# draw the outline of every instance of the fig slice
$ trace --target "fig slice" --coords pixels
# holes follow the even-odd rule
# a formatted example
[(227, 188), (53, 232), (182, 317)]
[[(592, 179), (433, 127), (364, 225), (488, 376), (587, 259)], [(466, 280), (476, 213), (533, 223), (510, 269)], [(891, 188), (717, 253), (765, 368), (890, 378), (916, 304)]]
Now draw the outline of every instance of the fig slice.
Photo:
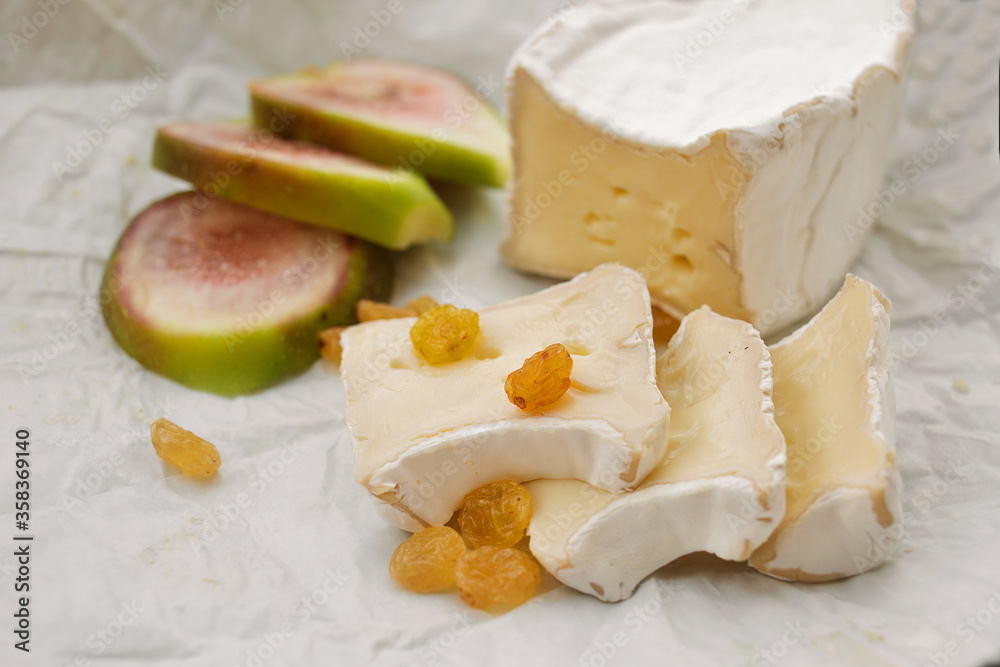
[(151, 370), (193, 388), (227, 396), (253, 392), (309, 367), (320, 356), (319, 332), (328, 327), (353, 323), (355, 303), (362, 297), (386, 300), (391, 289), (392, 268), (390, 252), (335, 231), (293, 221), (222, 199), (209, 199), (200, 193), (184, 192), (159, 200), (137, 215), (124, 232), (106, 266), (100, 299), (105, 322), (123, 350)]
[(511, 159), (509, 134), (496, 112), (468, 84), (450, 73), (414, 63), (386, 60), (356, 60), (335, 63), (322, 70), (315, 69), (251, 82), (250, 87), (255, 123), (292, 137), (356, 155), (381, 164), (415, 170), (428, 176), (475, 185), (504, 186), (509, 175)]
[(213, 122), (184, 122), (159, 128), (154, 146), (153, 163), (160, 170), (188, 181), (211, 196), (221, 196), (281, 216), (341, 231), (393, 249), (400, 249), (430, 240), (450, 241), (453, 231), (452, 216), (424, 179), (410, 171), (399, 168), (388, 169), (353, 156), (334, 152), (314, 145), (278, 138), (270, 130), (239, 123)]

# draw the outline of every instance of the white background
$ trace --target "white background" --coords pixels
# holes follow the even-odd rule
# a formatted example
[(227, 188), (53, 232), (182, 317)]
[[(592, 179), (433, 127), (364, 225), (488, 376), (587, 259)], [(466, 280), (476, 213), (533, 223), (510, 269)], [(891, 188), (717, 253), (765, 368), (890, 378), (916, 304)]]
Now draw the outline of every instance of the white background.
[[(503, 616), (469, 610), (454, 593), (419, 597), (399, 591), (387, 576), (388, 557), (405, 534), (380, 522), (353, 474), (342, 387), (335, 368), (324, 362), (293, 381), (255, 396), (230, 400), (192, 391), (146, 372), (117, 349), (94, 310), (103, 264), (128, 219), (155, 199), (185, 186), (148, 167), (154, 129), (169, 121), (245, 114), (247, 79), (334, 60), (348, 44), (368, 55), (405, 57), (455, 70), (468, 79), (499, 85), (510, 52), (558, 3), (532, 0), (401, 0), (402, 11), (383, 27), (373, 22), (388, 1), (247, 1), (5, 0), (0, 10), (0, 426), (0, 665), (256, 665), (397, 665), (418, 664), (975, 665), (999, 654), (1000, 600), (1000, 172), (997, 131), (1000, 0), (926, 0), (920, 3), (921, 32), (887, 184), (900, 178), (905, 188), (885, 215), (856, 271), (879, 286), (894, 302), (892, 341), (897, 354), (898, 445), (908, 529), (890, 563), (867, 575), (831, 585), (793, 585), (769, 579), (738, 564), (695, 558), (658, 572), (628, 601), (610, 606), (546, 580), (535, 599)], [(410, 252), (399, 265), (397, 300), (426, 292), (472, 308), (525, 293), (548, 283), (507, 270), (495, 251), (503, 230), (503, 194), (452, 187), (445, 193), (460, 222), (456, 243)], [(13, 650), (13, 513), (13, 440), (17, 428), (30, 428), (32, 455), (32, 649), (30, 657)], [(225, 461), (218, 477), (205, 483), (184, 478), (152, 455), (147, 424), (165, 415), (217, 443)], [(88, 153), (67, 173), (56, 174), (74, 151)], [(374, 37), (354, 41), (367, 25)]]

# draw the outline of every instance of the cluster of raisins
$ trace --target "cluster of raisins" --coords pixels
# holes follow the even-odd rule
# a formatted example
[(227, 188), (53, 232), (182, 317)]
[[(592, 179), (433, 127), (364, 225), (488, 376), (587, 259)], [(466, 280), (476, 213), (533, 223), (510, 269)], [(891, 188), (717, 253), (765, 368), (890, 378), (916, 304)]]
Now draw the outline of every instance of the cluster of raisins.
[[(402, 307), (361, 298), (355, 305), (355, 315), (359, 323), (383, 319), (393, 319), (409, 317), (418, 317), (429, 310), (439, 307), (441, 304), (428, 295), (423, 295), (412, 300)], [(338, 326), (322, 330), (319, 335), (321, 355), (326, 359), (335, 363), (340, 363), (343, 351), (340, 340), (341, 335), (347, 327), (343, 326)]]
[[(414, 534), (397, 548), (390, 561), (390, 576), (412, 592), (425, 593), (447, 589), (455, 582), (464, 601), (474, 607), (483, 608), (499, 604), (518, 605), (529, 599), (540, 581), (540, 568), (531, 556), (515, 547), (523, 537), (531, 516), (531, 497), (523, 485), (509, 480), (500, 480), (479, 488), (466, 496), (456, 518), (461, 533), (449, 527), (431, 527)], [(473, 347), (479, 332), (479, 315), (473, 311), (439, 304), (428, 298), (402, 309), (382, 304), (363, 304), (358, 313), (360, 320), (400, 317), (420, 313), (410, 332), (410, 339), (417, 353), (433, 366), (461, 360)], [(573, 361), (565, 347), (557, 342), (525, 360), (522, 367), (508, 375), (504, 388), (510, 401), (522, 410), (533, 411), (555, 403), (569, 388)], [(324, 338), (324, 346), (339, 354), (339, 345)]]
[(422, 593), (444, 590), (456, 582), (463, 601), (474, 607), (483, 608), (499, 604), (518, 605), (529, 599), (540, 581), (540, 568), (530, 555), (514, 547), (523, 537), (531, 515), (531, 499), (527, 491), (521, 484), (508, 480), (501, 480), (476, 489), (466, 497), (459, 512), (458, 524), (462, 534), (448, 527), (431, 527), (413, 535), (396, 549), (390, 562), (390, 576), (410, 591)]

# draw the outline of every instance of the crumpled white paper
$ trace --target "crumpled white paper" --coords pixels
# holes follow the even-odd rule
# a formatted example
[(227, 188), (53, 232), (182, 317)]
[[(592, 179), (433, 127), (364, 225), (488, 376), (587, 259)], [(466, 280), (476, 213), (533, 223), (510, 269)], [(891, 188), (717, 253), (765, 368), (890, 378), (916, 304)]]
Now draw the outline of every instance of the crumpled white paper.
[[(886, 212), (856, 272), (878, 285), (893, 301), (892, 338), (896, 354), (898, 459), (905, 485), (906, 534), (885, 544), (897, 555), (879, 570), (844, 582), (816, 585), (783, 584), (735, 564), (695, 556), (656, 573), (630, 600), (611, 606), (546, 580), (532, 601), (502, 616), (471, 610), (454, 593), (420, 596), (401, 592), (387, 576), (388, 557), (405, 534), (381, 522), (352, 474), (353, 456), (344, 423), (344, 390), (335, 368), (324, 362), (292, 381), (255, 396), (229, 400), (192, 391), (147, 372), (117, 349), (97, 314), (96, 297), (103, 263), (128, 219), (152, 201), (186, 185), (152, 171), (149, 162), (153, 131), (164, 122), (246, 114), (246, 80), (351, 55), (404, 57), (446, 67), (485, 87), (500, 104), (504, 65), (521, 38), (569, 0), (373, 0), (362, 2), (192, 0), (158, 3), (117, 0), (20, 0), (0, 5), (0, 319), (0, 508), (0, 665), (592, 665), (975, 665), (1000, 654), (1000, 283), (997, 73), (1000, 1), (926, 0), (920, 3), (921, 34), (884, 196)], [(503, 230), (503, 193), (455, 187), (445, 192), (460, 221), (456, 243), (411, 251), (400, 261), (397, 299), (428, 293), (472, 308), (523, 294), (549, 283), (508, 270), (495, 252)], [(31, 654), (14, 650), (14, 431), (31, 432)], [(157, 460), (148, 441), (148, 424), (163, 415), (217, 443), (224, 459), (220, 475), (209, 481), (188, 480)], [(903, 195), (888, 189), (898, 178)]]

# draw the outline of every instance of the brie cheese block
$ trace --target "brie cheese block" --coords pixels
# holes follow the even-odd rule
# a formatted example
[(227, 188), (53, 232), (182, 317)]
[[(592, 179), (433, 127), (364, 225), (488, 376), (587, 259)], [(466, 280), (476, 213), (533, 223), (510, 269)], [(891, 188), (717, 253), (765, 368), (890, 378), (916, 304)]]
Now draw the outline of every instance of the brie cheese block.
[(773, 415), (770, 356), (758, 333), (748, 323), (716, 315), (706, 306), (687, 315), (657, 365), (659, 387), (672, 408), (668, 456), (632, 493), (614, 495), (575, 480), (537, 480), (526, 485), (532, 497), (533, 513), (528, 530), (531, 552), (548, 571), (565, 584), (607, 602), (628, 598), (642, 579), (662, 566), (686, 554), (705, 550), (725, 559), (742, 561), (769, 536), (784, 516), (785, 443)]
[(849, 275), (842, 289), (818, 315), (800, 329), (771, 347), (774, 375), (774, 397), (776, 420), (786, 439), (788, 454), (785, 518), (769, 540), (751, 556), (749, 563), (760, 571), (781, 579), (801, 581), (825, 581), (859, 574), (881, 563), (890, 555), (901, 533), (901, 481), (895, 463), (894, 429), (895, 403), (891, 372), (892, 354), (889, 339), (889, 301), (868, 282)]
[(508, 71), (508, 103), (514, 155), (508, 230), (500, 252), (513, 268), (563, 278), (612, 260), (632, 267), (646, 276), (653, 303), (677, 317), (706, 303), (721, 314), (750, 321), (766, 336), (817, 310), (837, 288), (868, 235), (897, 118), (913, 26), (908, 0), (758, 0), (596, 0), (575, 6), (541, 28), (514, 55)]
[[(650, 302), (642, 275), (620, 265), (603, 265), (572, 280), (528, 296), (479, 310), (480, 331), (472, 350), (460, 361), (432, 367), (416, 354), (408, 334), (416, 318), (373, 321), (348, 328), (342, 336), (342, 371), (347, 399), (347, 421), (356, 454), (356, 479), (382, 502), (382, 515), (397, 526), (411, 531), (446, 523), (470, 491), (496, 480), (578, 479), (615, 494), (635, 487), (666, 456), (669, 407), (656, 385)], [(562, 343), (574, 358), (570, 389), (554, 404), (528, 414), (509, 402), (504, 386), (507, 375), (520, 368), (526, 359), (553, 343)]]

